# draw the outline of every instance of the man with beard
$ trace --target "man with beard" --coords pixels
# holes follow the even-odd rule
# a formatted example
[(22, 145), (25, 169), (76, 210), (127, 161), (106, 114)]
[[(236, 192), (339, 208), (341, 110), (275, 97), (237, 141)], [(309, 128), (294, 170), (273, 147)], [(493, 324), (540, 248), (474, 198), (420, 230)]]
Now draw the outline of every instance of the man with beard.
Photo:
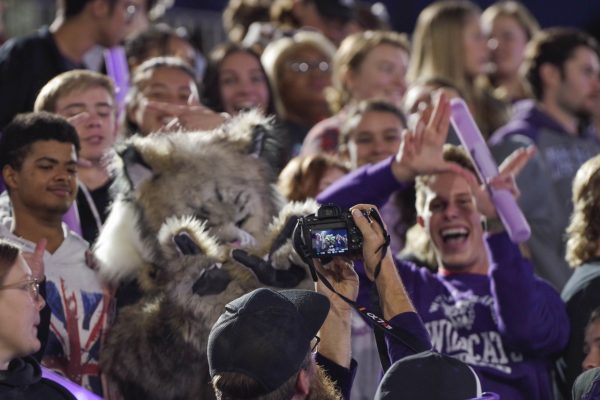
[[(208, 361), (213, 384), (218, 399), (341, 399), (349, 399), (357, 364), (351, 357), (351, 306), (319, 281), (316, 285), (317, 293), (306, 290), (286, 290), (279, 292), (268, 289), (258, 289), (229, 303), (211, 330), (208, 342)], [(364, 215), (360, 210), (369, 210), (374, 207), (363, 203), (351, 208), (353, 219), (363, 236), (363, 260), (368, 276), (375, 281), (380, 295), (383, 317), (396, 327), (409, 326), (407, 333), (413, 337), (413, 351), (424, 351), (432, 349), (427, 332), (410, 301), (397, 271), (390, 251), (384, 251), (384, 237), (382, 228)], [(341, 257), (335, 257), (333, 261), (323, 266), (315, 259), (316, 266), (338, 293), (354, 301), (358, 294), (359, 280), (351, 262)], [(402, 343), (396, 343), (392, 357), (401, 357), (410, 353)], [(319, 345), (314, 359), (312, 353)]]
[[(18, 115), (4, 130), (0, 142), (0, 166), (12, 207), (12, 216), (2, 216), (0, 223), (0, 236), (26, 251), (32, 252), (37, 242), (47, 241), (46, 250), (43, 257), (46, 276), (45, 286), (47, 303), (50, 311), (50, 330), (42, 361), (43, 366), (57, 370), (71, 380), (97, 393), (101, 393), (100, 371), (98, 364), (102, 336), (108, 317), (109, 299), (89, 261), (87, 242), (62, 224), (62, 218), (74, 201), (77, 193), (77, 162), (80, 145), (76, 130), (63, 118), (45, 112)], [(42, 319), (41, 331), (48, 329), (48, 323)]]
[(541, 32), (533, 38), (527, 48), (522, 72), (530, 87), (535, 100), (525, 100), (516, 104), (513, 119), (494, 134), (489, 141), (496, 160), (502, 160), (516, 148), (533, 144), (539, 148), (538, 155), (520, 174), (518, 184), (523, 192), (519, 202), (532, 228), (532, 238), (527, 242), (537, 274), (550, 281), (560, 291), (572, 273), (565, 262), (565, 242), (563, 237), (572, 208), (571, 195), (571, 183), (579, 167), (587, 160), (600, 152), (600, 142), (590, 128), (589, 122), (600, 94), (600, 85), (598, 77), (600, 73), (599, 49), (595, 40), (584, 33), (573, 29), (553, 28)]

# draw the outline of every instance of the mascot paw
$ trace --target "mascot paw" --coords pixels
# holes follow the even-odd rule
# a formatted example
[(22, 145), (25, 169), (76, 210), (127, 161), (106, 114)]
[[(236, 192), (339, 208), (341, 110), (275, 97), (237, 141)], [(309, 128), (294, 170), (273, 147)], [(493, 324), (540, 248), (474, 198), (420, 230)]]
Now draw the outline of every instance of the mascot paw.
[(292, 264), (285, 270), (275, 269), (272, 264), (259, 257), (248, 253), (244, 250), (240, 249), (236, 249), (231, 252), (232, 257), (237, 261), (251, 270), (259, 281), (264, 285), (282, 288), (293, 288), (298, 286), (308, 276), (304, 267)]

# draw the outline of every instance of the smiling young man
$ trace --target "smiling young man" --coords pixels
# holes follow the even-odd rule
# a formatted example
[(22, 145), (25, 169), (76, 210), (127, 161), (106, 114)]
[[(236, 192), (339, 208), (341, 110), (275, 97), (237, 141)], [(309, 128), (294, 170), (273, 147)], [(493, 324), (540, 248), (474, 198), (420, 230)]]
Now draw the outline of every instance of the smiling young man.
[(115, 89), (111, 80), (102, 74), (85, 70), (76, 70), (63, 73), (50, 80), (41, 90), (35, 102), (34, 110), (51, 112), (66, 118), (75, 126), (81, 145), (79, 156), (80, 161), (78, 170), (79, 188), (76, 200), (78, 213), (80, 218), (82, 236), (90, 243), (94, 242), (103, 223), (107, 217), (110, 200), (109, 188), (113, 181), (108, 171), (106, 156), (116, 141), (118, 132), (117, 113), (115, 102)]
[(98, 362), (102, 335), (107, 321), (109, 299), (89, 262), (87, 242), (67, 228), (62, 222), (62, 218), (75, 199), (77, 191), (77, 164), (79, 148), (79, 140), (75, 130), (64, 118), (44, 112), (18, 115), (4, 130), (0, 143), (0, 166), (12, 207), (12, 216), (3, 216), (0, 225), (0, 237), (10, 241), (26, 251), (33, 251), (35, 244), (44, 239), (48, 240), (44, 257), (46, 279), (45, 285), (47, 303), (50, 310), (50, 330), (42, 362), (45, 366), (59, 371), (69, 379), (97, 393), (101, 393)]
[[(531, 264), (524, 259), (499, 222), (495, 208), (487, 193), (466, 170), (472, 169), (468, 155), (454, 146), (443, 147), (448, 130), (449, 106), (446, 96), (441, 96), (431, 118), (422, 117), (414, 131), (406, 132), (397, 155), (374, 165), (365, 166), (342, 178), (317, 198), (321, 203), (333, 202), (345, 207), (348, 202), (368, 202), (381, 205), (393, 191), (405, 188), (416, 178), (418, 220), (434, 250), (438, 265), (436, 274), (407, 262), (397, 261), (396, 265), (415, 308), (429, 331), (434, 349), (464, 361), (476, 371), (481, 379), (483, 390), (498, 393), (503, 399), (520, 400), (549, 399), (553, 396), (550, 371), (552, 359), (566, 344), (568, 337), (568, 321), (564, 304), (559, 295), (550, 285), (534, 276)], [(512, 178), (535, 153), (529, 149), (517, 151), (501, 169), (502, 173), (492, 184), (516, 192)], [(363, 280), (359, 303), (366, 304), (369, 286)], [(485, 219), (489, 222), (487, 235), (483, 225)]]

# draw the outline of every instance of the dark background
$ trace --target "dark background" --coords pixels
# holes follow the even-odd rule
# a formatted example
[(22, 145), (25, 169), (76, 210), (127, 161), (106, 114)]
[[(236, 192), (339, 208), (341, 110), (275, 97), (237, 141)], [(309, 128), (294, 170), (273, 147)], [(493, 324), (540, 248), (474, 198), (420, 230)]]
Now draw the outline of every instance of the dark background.
[[(600, 0), (529, 0), (522, 1), (538, 20), (542, 27), (557, 26), (555, 25), (578, 27), (587, 31), (600, 39)], [(382, 2), (387, 6), (393, 27), (398, 31), (410, 33), (413, 29), (415, 22), (420, 11), (433, 1), (430, 0), (386, 0)], [(226, 6), (227, 0), (175, 0), (175, 6), (209, 10), (219, 12)], [(483, 9), (496, 1), (490, 0), (473, 1)]]

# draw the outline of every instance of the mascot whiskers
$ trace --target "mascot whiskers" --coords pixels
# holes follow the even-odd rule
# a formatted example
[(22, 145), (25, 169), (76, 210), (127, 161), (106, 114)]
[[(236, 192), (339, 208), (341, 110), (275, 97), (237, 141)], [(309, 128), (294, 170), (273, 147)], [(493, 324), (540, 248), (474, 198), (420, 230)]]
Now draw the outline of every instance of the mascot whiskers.
[(229, 301), (260, 286), (288, 288), (313, 286), (307, 270), (290, 244), (291, 229), (297, 216), (314, 212), (317, 207), (314, 202), (285, 204), (274, 185), (275, 176), (268, 161), (276, 149), (271, 123), (256, 112), (248, 112), (230, 120), (217, 130), (206, 132), (180, 132), (172, 134), (130, 138), (120, 149), (114, 161), (116, 178), (111, 212), (94, 247), (94, 253), (100, 264), (99, 273), (104, 280), (122, 293), (133, 286), (137, 291), (131, 304), (121, 308), (107, 336), (101, 354), (101, 364), (109, 385), (124, 399), (213, 399), (214, 395), (210, 386), (206, 357), (206, 346), (209, 330)]

